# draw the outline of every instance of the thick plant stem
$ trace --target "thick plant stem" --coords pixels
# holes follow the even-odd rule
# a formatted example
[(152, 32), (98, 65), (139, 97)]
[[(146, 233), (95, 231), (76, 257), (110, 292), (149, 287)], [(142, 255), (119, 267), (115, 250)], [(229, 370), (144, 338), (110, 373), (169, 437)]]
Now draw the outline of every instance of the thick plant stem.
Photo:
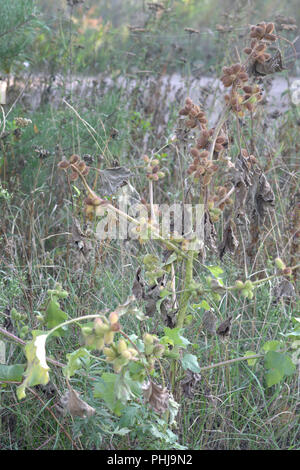
[[(190, 289), (190, 285), (193, 278), (193, 268), (194, 252), (191, 250), (188, 254), (188, 258), (186, 262), (186, 268), (184, 285), (184, 289), (180, 297), (179, 306), (179, 310), (177, 315), (176, 328), (183, 328), (187, 310), (187, 308), (189, 299), (192, 293)], [(178, 362), (176, 358), (173, 358), (171, 365), (171, 381), (172, 385), (173, 393), (175, 392), (175, 387), (177, 371), (177, 362)], [(179, 346), (175, 344), (174, 349), (174, 353), (179, 353)]]
[(185, 275), (184, 290), (180, 297), (180, 303), (179, 310), (177, 316), (176, 327), (181, 328), (183, 327), (187, 309), (188, 301), (191, 295), (190, 287), (193, 276), (193, 268), (194, 252), (191, 250), (188, 254), (188, 258), (186, 262), (186, 270)]

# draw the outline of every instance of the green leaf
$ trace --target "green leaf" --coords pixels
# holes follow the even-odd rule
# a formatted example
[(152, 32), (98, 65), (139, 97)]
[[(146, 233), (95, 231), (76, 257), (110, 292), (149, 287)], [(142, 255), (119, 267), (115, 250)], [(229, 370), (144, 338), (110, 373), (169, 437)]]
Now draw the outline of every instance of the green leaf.
[(182, 364), (183, 369), (186, 370), (188, 369), (192, 371), (192, 372), (199, 373), (200, 371), (201, 370), (196, 356), (191, 354), (185, 354), (182, 358), (181, 362)]
[(82, 368), (83, 365), (82, 358), (85, 357), (89, 356), (89, 352), (85, 348), (81, 348), (69, 354), (67, 354), (68, 364), (63, 368), (63, 372), (64, 374), (68, 379), (74, 375), (78, 369)]
[(94, 391), (94, 396), (97, 398), (102, 398), (105, 402), (109, 409), (118, 416), (121, 416), (121, 413), (124, 408), (124, 406), (120, 400), (116, 398), (115, 387), (116, 382), (119, 374), (107, 373), (103, 373), (100, 379), (100, 381), (95, 384)]
[(262, 348), (265, 352), (272, 351), (276, 351), (280, 348), (281, 344), (281, 342), (276, 340), (272, 340), (265, 343), (264, 344)]
[(222, 273), (223, 275), (223, 271), (220, 267), (216, 266), (204, 266), (217, 278), (219, 278)]
[(39, 384), (46, 385), (49, 381), (49, 376), (48, 372), (49, 368), (46, 362), (46, 353), (45, 346), (46, 340), (48, 335), (36, 330), (32, 330), (33, 340), (27, 343), (25, 347), (25, 353), (27, 360), (27, 366), (26, 370), (24, 374), (25, 378), (23, 382), (17, 389), (17, 395), (18, 399), (22, 399), (26, 396), (25, 389), (30, 386), (34, 386)]
[(204, 309), (206, 310), (210, 310), (211, 308), (209, 304), (208, 305), (207, 301), (203, 300), (200, 304), (199, 307)]
[(22, 364), (15, 364), (11, 365), (0, 365), (0, 380), (7, 381), (11, 381), (18, 382), (22, 381), (22, 378), (26, 365)]
[(270, 350), (266, 353), (265, 360), (265, 366), (268, 370), (266, 374), (266, 382), (268, 387), (278, 383), (286, 376), (292, 375), (295, 370), (295, 365), (287, 354), (285, 354)]
[(165, 326), (164, 330), (166, 337), (172, 341), (173, 342), (169, 344), (176, 345), (186, 348), (190, 343), (190, 341), (182, 336), (181, 336), (180, 332), (181, 334), (182, 329), (178, 328), (173, 328), (173, 329), (166, 327)]
[(271, 369), (267, 371), (265, 375), (267, 387), (271, 387), (271, 386), (276, 384), (280, 382), (281, 381), (283, 377), (281, 373), (276, 369)]
[[(254, 366), (256, 363), (258, 358), (253, 358), (255, 359), (248, 359), (247, 362), (249, 366)], [(251, 356), (256, 355), (256, 352), (249, 350), (245, 352), (245, 356)]]
[[(66, 313), (60, 309), (60, 307), (59, 303), (54, 296), (53, 298), (49, 300), (49, 302), (47, 306), (45, 317), (46, 324), (49, 329), (51, 329), (60, 324), (66, 321), (68, 317), (67, 313)], [(53, 333), (54, 336), (61, 336), (65, 333), (64, 332), (61, 328)]]

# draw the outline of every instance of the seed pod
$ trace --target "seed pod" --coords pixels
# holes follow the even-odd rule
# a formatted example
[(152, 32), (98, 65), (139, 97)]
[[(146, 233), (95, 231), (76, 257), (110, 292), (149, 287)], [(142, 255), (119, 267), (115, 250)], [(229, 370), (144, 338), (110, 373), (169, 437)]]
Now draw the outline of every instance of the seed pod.
[(248, 279), (245, 283), (245, 288), (249, 290), (252, 290), (253, 288), (253, 283), (249, 280)]
[(80, 159), (81, 158), (77, 155), (75, 154), (71, 156), (69, 160), (70, 164), (74, 164), (78, 162)]
[(202, 151), (199, 155), (200, 158), (203, 159), (208, 157), (209, 156), (209, 152), (206, 150), (204, 151)]
[(100, 350), (102, 350), (104, 346), (105, 342), (104, 344), (104, 338), (102, 337), (98, 338), (97, 338), (94, 344), (95, 345), (95, 349)]
[(143, 337), (143, 340), (146, 346), (146, 344), (150, 345), (148, 344), (153, 344), (154, 340), (154, 336), (148, 333), (145, 333)]
[(230, 87), (232, 85), (233, 81), (231, 77), (226, 75), (227, 76), (222, 76), (221, 78), (222, 84), (223, 82), (224, 87)]
[(153, 352), (154, 356), (158, 358), (162, 356), (165, 350), (165, 348), (162, 344), (158, 344), (154, 346)]
[(117, 356), (115, 350), (112, 348), (104, 347), (103, 350), (103, 352), (106, 356), (107, 360), (111, 360), (111, 361), (115, 359)]
[(251, 95), (253, 92), (253, 88), (251, 86), (247, 85), (243, 87), (243, 91), (246, 93)]
[[(96, 336), (102, 336), (104, 332), (103, 331), (102, 326), (103, 328), (103, 320), (100, 318), (96, 318), (94, 321), (94, 329)], [(107, 324), (106, 326), (109, 328)]]
[(274, 23), (268, 23), (266, 27), (266, 33), (269, 34), (273, 32), (274, 28)]
[(239, 79), (242, 81), (248, 81), (249, 77), (247, 73), (245, 72), (243, 72), (239, 74)]
[(245, 289), (245, 288), (241, 290), (241, 294), (244, 298), (248, 298), (249, 291), (247, 290), (249, 289)]
[(264, 52), (266, 49), (266, 45), (262, 43), (260, 44), (258, 44), (255, 49), (256, 52)]
[(186, 121), (186, 126), (191, 128), (195, 128), (197, 124), (196, 120), (194, 119), (190, 119)]
[(214, 151), (218, 153), (219, 152), (222, 150), (223, 150), (223, 148), (222, 144), (216, 143), (214, 149)]
[(193, 157), (199, 157), (200, 155), (200, 153), (198, 149), (196, 148), (192, 148), (190, 152)]
[(118, 322), (119, 318), (117, 313), (115, 312), (111, 312), (109, 316), (109, 321), (111, 325)]
[(79, 161), (76, 165), (79, 171), (82, 172), (84, 169), (85, 171), (86, 166), (85, 162), (81, 161)]
[(276, 35), (272, 34), (266, 34), (265, 37), (266, 40), (272, 41), (272, 42), (276, 40)]
[(154, 348), (153, 344), (145, 344), (145, 354), (147, 355), (151, 355), (153, 352)]
[(118, 347), (117, 347), (119, 354), (123, 354), (121, 353), (127, 350), (127, 344), (125, 340), (124, 339), (120, 339), (118, 343)]
[(78, 179), (78, 175), (77, 173), (73, 171), (70, 175), (69, 177), (70, 181), (76, 181)]
[(282, 270), (286, 268), (286, 266), (284, 262), (279, 258), (276, 258), (275, 260), (275, 264), (278, 269)]
[(241, 65), (239, 63), (235, 63), (237, 64), (234, 64), (231, 66), (232, 74), (237, 75), (238, 73), (241, 69)]
[(80, 173), (84, 176), (85, 176), (89, 173), (90, 169), (91, 168), (87, 167)]
[(108, 331), (110, 332), (105, 333), (104, 337), (104, 341), (106, 345), (112, 344), (114, 339), (114, 334), (116, 334), (112, 331)]
[(235, 284), (235, 287), (240, 290), (244, 288), (244, 284), (241, 280), (237, 280)]
[(132, 348), (128, 348), (128, 350), (131, 354), (132, 357), (134, 357), (138, 355), (138, 351), (136, 349)]
[(61, 169), (66, 169), (70, 167), (70, 163), (68, 161), (64, 160), (58, 163), (58, 167)]
[(206, 186), (210, 184), (211, 180), (211, 175), (207, 174), (205, 174), (203, 178), (203, 185)]
[(130, 352), (130, 350), (129, 352), (126, 348), (126, 350), (122, 351), (121, 356), (126, 359), (129, 360), (133, 357), (132, 356)]

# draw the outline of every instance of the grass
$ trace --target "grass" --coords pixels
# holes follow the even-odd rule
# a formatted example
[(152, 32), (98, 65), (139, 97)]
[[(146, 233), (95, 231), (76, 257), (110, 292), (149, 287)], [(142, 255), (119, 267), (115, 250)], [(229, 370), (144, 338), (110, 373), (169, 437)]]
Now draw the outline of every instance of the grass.
[[(143, 245), (118, 241), (93, 242), (88, 257), (81, 256), (72, 238), (72, 217), (77, 217), (82, 227), (87, 222), (83, 214), (85, 194), (82, 185), (68, 182), (56, 166), (63, 156), (91, 154), (94, 159), (92, 165), (101, 169), (118, 165), (128, 167), (133, 172), (129, 183), (148, 201), (148, 182), (143, 169), (142, 154), (156, 155), (167, 176), (154, 187), (154, 202), (179, 201), (185, 194), (186, 170), (190, 162), (189, 145), (184, 139), (177, 145), (168, 139), (183, 125), (178, 119), (178, 112), (191, 84), (192, 66), (198, 57), (197, 37), (183, 37), (192, 55), (181, 69), (185, 80), (184, 90), (170, 103), (168, 87), (162, 85), (161, 64), (168, 56), (170, 44), (165, 45), (159, 61), (155, 63), (156, 49), (150, 62), (154, 75), (137, 73), (148, 65), (146, 54), (150, 51), (149, 37), (122, 45), (131, 45), (133, 54), (140, 53), (131, 62), (116, 64), (123, 50), (116, 50), (115, 62), (111, 62), (112, 85), (105, 88), (105, 76), (80, 95), (69, 90), (67, 75), (62, 87), (33, 110), (25, 97), (21, 97), (9, 115), (7, 130), (13, 132), (15, 118), (21, 115), (33, 121), (19, 136), (12, 134), (3, 142), (0, 158), (2, 185), (12, 197), (0, 196), (1, 217), (0, 224), (0, 326), (25, 341), (30, 341), (30, 330), (42, 328), (36, 316), (44, 309), (48, 291), (59, 281), (70, 296), (60, 304), (71, 319), (113, 309), (124, 302), (131, 293), (137, 269), (146, 253), (162, 256), (162, 250), (153, 242)], [(264, 363), (260, 358), (253, 367), (245, 360), (201, 371), (201, 378), (191, 397), (184, 396), (179, 383), (174, 397), (180, 404), (176, 432), (179, 444), (189, 449), (263, 450), (299, 449), (299, 386), (297, 373), (270, 387), (266, 388)], [(105, 402), (93, 395), (94, 385), (103, 372), (113, 371), (97, 350), (84, 362), (81, 372), (72, 377), (71, 384), (96, 411), (95, 417), (87, 419), (63, 415), (56, 405), (67, 388), (60, 365), (51, 366), (51, 382), (56, 388), (39, 386), (29, 388), (25, 400), (17, 401), (16, 384), (0, 383), (0, 449), (145, 449), (174, 448), (174, 443), (165, 441), (166, 430), (153, 411), (132, 401), (122, 417), (114, 415)], [(253, 256), (246, 253), (247, 234), (238, 230), (240, 245), (234, 254), (227, 253), (220, 261), (217, 251), (209, 250), (205, 264), (222, 267), (225, 284), (230, 286), (238, 279), (266, 277), (274, 272), (274, 259), (280, 255), (289, 266), (299, 263), (299, 250), (294, 237), (300, 227), (297, 221), (297, 195), (299, 191), (299, 109), (291, 101), (275, 120), (271, 118), (267, 105), (261, 106), (256, 118), (245, 117), (242, 129), (256, 156), (275, 194), (276, 211), (269, 211), (264, 223), (258, 226), (254, 235), (259, 235)], [(293, 328), (292, 319), (299, 310), (296, 270), (293, 281), (296, 288), (296, 297), (289, 300), (283, 297), (275, 304), (273, 291), (276, 281), (270, 280), (257, 290), (250, 301), (229, 292), (218, 301), (211, 296), (208, 300), (218, 318), (218, 324), (230, 316), (234, 317), (228, 342), (208, 335), (202, 324), (204, 309), (199, 306), (203, 298), (199, 295), (189, 301), (188, 308), (193, 320), (184, 327), (184, 336), (191, 341), (188, 351), (196, 355), (201, 368), (243, 357), (249, 351), (259, 354), (264, 343), (273, 339), (280, 340)], [(51, 338), (46, 353), (51, 360), (65, 364), (67, 354), (84, 345), (78, 327), (72, 324), (65, 338)], [(142, 323), (127, 315), (122, 318), (122, 327), (127, 334), (141, 337), (146, 332), (163, 336), (165, 326), (157, 312)], [(236, 56), (228, 46), (231, 40), (230, 34), (222, 44), (216, 34), (209, 47), (218, 53), (211, 59), (201, 56), (207, 69), (221, 58), (227, 64)], [(226, 130), (232, 137), (228, 153), (234, 162), (239, 150), (239, 129), (235, 118), (226, 121)], [(6, 341), (6, 359), (8, 364), (25, 364), (25, 355), (18, 343)], [(83, 62), (53, 64), (71, 75), (80, 72), (85, 59), (75, 54), (76, 59)], [(195, 281), (204, 283), (208, 273), (198, 257), (193, 271)], [(169, 380), (170, 362), (163, 358), (154, 378)], [(218, 243), (223, 239), (226, 212), (215, 226)], [(176, 290), (182, 289), (183, 268), (181, 264), (176, 274)], [(23, 323), (8, 318), (13, 307), (23, 315)], [(65, 61), (70, 59), (70, 45), (66, 40)], [(216, 103), (214, 99), (206, 114), (212, 116)], [(162, 29), (156, 36), (157, 44), (165, 37)], [(224, 172), (217, 184), (225, 184), (227, 176)], [(192, 22), (193, 8), (184, 10)], [(220, 76), (221, 59), (213, 74)], [(130, 433), (122, 435), (121, 429), (130, 428)], [(52, 57), (44, 57), (50, 68)], [(89, 176), (90, 185), (94, 183), (94, 176)], [(101, 185), (96, 190), (101, 195)]]

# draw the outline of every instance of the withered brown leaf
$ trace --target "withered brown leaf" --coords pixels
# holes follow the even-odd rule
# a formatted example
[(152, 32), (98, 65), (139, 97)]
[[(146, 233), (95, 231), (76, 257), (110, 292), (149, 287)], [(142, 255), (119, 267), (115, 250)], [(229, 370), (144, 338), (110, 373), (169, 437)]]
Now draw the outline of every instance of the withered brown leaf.
[(66, 411), (67, 411), (73, 416), (78, 416), (84, 418), (89, 417), (95, 414), (95, 409), (89, 405), (79, 397), (79, 393), (74, 390), (70, 385), (67, 392), (61, 397), (61, 403)]
[(124, 167), (113, 167), (115, 168), (110, 168), (99, 170), (99, 177), (100, 183), (99, 190), (102, 196), (112, 195), (122, 186), (127, 183), (128, 179), (133, 175), (130, 170)]
[(185, 374), (185, 376), (181, 381), (181, 385), (184, 395), (189, 398), (194, 398), (195, 390), (195, 388), (197, 384), (201, 379), (201, 375), (199, 373), (195, 373), (189, 370), (187, 370)]
[(231, 327), (232, 315), (225, 320), (225, 321), (220, 324), (216, 331), (217, 334), (223, 339), (229, 336), (231, 331)]
[(149, 403), (149, 404), (156, 412), (161, 414), (165, 412), (168, 408), (169, 400), (169, 393), (167, 389), (160, 386), (156, 384), (151, 380), (143, 386), (143, 391), (145, 403)]
[(135, 297), (138, 300), (143, 299), (145, 295), (144, 291), (145, 285), (145, 284), (141, 276), (141, 267), (139, 267), (136, 273), (136, 276), (133, 285), (132, 289), (132, 293)]
[(202, 326), (203, 330), (207, 332), (211, 335), (215, 335), (216, 333), (216, 327), (217, 317), (210, 309), (203, 314), (202, 322)]
[(223, 236), (223, 240), (219, 248), (219, 254), (221, 261), (227, 249), (230, 253), (234, 253), (235, 249), (238, 247), (239, 243), (235, 235), (235, 225), (233, 221), (231, 220), (230, 219), (225, 227)]

